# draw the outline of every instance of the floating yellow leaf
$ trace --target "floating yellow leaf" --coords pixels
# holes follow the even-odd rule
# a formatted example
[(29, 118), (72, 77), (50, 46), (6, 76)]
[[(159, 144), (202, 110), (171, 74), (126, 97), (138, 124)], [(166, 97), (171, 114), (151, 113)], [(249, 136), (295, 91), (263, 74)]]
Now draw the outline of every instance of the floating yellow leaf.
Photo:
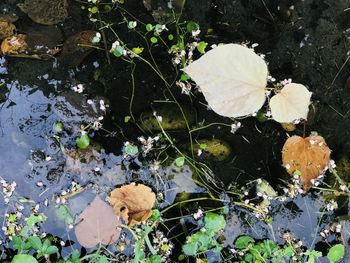
[(152, 208), (155, 202), (155, 195), (152, 191), (152, 189), (144, 185), (140, 184), (129, 184), (116, 189), (112, 191), (108, 200), (113, 207), (116, 214), (126, 222), (130, 226), (146, 220), (152, 215)]
[(119, 238), (120, 232), (120, 228), (116, 228), (120, 224), (119, 217), (114, 213), (113, 208), (103, 201), (102, 201), (98, 195), (94, 200), (79, 216), (80, 222), (76, 225), (75, 230), (75, 234), (79, 243), (83, 246), (87, 248), (92, 248), (100, 243), (106, 245), (108, 245), (114, 242)]
[(311, 136), (304, 138), (297, 136), (292, 136), (286, 140), (282, 150), (282, 161), (284, 166), (289, 174), (293, 174), (295, 171), (299, 171), (301, 174), (300, 179), (304, 190), (307, 191), (311, 188), (312, 184), (311, 180), (315, 179), (321, 175), (324, 171), (330, 161), (330, 157), (331, 151), (328, 147), (323, 137), (319, 136)]

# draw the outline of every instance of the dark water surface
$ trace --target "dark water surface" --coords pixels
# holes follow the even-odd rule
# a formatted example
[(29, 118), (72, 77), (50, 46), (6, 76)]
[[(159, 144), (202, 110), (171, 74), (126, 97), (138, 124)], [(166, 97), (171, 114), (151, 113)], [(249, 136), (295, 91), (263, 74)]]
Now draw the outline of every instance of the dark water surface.
[[(49, 217), (43, 227), (44, 231), (68, 240), (75, 240), (74, 233), (56, 215), (56, 196), (71, 186), (72, 180), (86, 187), (85, 191), (69, 199), (69, 206), (74, 216), (82, 211), (97, 193), (104, 197), (116, 186), (136, 181), (145, 183), (165, 196), (159, 207), (173, 203), (178, 193), (184, 192), (204, 195), (207, 190), (191, 181), (193, 173), (187, 166), (179, 168), (172, 164), (161, 168), (156, 174), (150, 170), (146, 159), (124, 160), (121, 150), (125, 141), (137, 141), (138, 136), (145, 135), (135, 125), (124, 122), (124, 117), (130, 114), (129, 109), (132, 90), (129, 65), (113, 57), (109, 65), (104, 51), (94, 51), (77, 67), (72, 67), (57, 59), (45, 61), (0, 56), (0, 177), (10, 183), (15, 181), (17, 185), (13, 201), (7, 204), (0, 200), (0, 219), (5, 219), (4, 214), (13, 211), (15, 201), (23, 197), (33, 200), (26, 209), (40, 203), (40, 211)], [(201, 26), (203, 37), (209, 44), (224, 42), (242, 42), (259, 43), (258, 51), (266, 54), (272, 76), (277, 79), (292, 78), (294, 82), (305, 83), (313, 93), (313, 99), (316, 110), (311, 122), (304, 126), (299, 124), (294, 134), (301, 135), (316, 130), (325, 138), (329, 146), (333, 150), (332, 157), (337, 162), (341, 157), (349, 160), (350, 148), (350, 85), (346, 79), (350, 75), (349, 64), (345, 62), (350, 45), (350, 11), (345, 11), (350, 5), (350, 1), (313, 0), (296, 1), (243, 1), (208, 0), (198, 5), (198, 1), (187, 1), (182, 18), (197, 21)], [(215, 126), (197, 134), (196, 138), (210, 137), (224, 138), (232, 148), (230, 159), (223, 162), (208, 161), (208, 164), (223, 188), (233, 182), (243, 185), (258, 178), (265, 178), (277, 190), (288, 177), (281, 166), (280, 152), (287, 135), (279, 124), (271, 122), (260, 123), (253, 117), (241, 121), (244, 126), (233, 135), (225, 126)], [(325, 249), (320, 231), (339, 216), (349, 216), (348, 200), (342, 200), (336, 213), (324, 212), (325, 198), (322, 192), (312, 192), (304, 196), (300, 195), (289, 203), (273, 205), (272, 230), (262, 221), (246, 216), (248, 211), (229, 205), (228, 226), (225, 230), (226, 244), (230, 246), (238, 235), (249, 234), (258, 239), (271, 238), (283, 245), (281, 234), (288, 230), (307, 247)], [(151, 104), (156, 100), (163, 100), (167, 95), (160, 81), (146, 65), (138, 62), (135, 72), (134, 102), (131, 107), (136, 116), (144, 111), (151, 110)], [(101, 113), (96, 109), (101, 98), (110, 106), (104, 118), (104, 127), (109, 133), (101, 130), (93, 133), (94, 148), (84, 153), (91, 161), (71, 161), (62, 151), (62, 146), (67, 149), (75, 149), (75, 140), (80, 134), (80, 124), (96, 119)], [(72, 3), (69, 16), (66, 21), (58, 26), (65, 37), (82, 30), (95, 28), (78, 3)], [(190, 104), (196, 109), (196, 121), (231, 123), (204, 108), (196, 99), (192, 102), (174, 86), (175, 95), (181, 103)], [(155, 58), (170, 80), (177, 74), (171, 66), (171, 61), (166, 50), (158, 49), (155, 53)], [(125, 8), (146, 22), (152, 22), (152, 17), (139, 1), (127, 1)], [(6, 1), (0, 4), (13, 9), (18, 13), (20, 23), (31, 23), (25, 15), (15, 8), (14, 1)], [(130, 37), (125, 25), (119, 31), (127, 41), (140, 41), (136, 36)], [(72, 87), (82, 83), (86, 89), (80, 94), (72, 91)], [(188, 138), (181, 132), (173, 133), (177, 140), (187, 142)], [(59, 120), (65, 127), (64, 132), (56, 132), (55, 125)], [(101, 75), (98, 81), (93, 76), (98, 69)], [(107, 33), (108, 43), (112, 43), (114, 38)], [(204, 34), (211, 27), (215, 34)], [(345, 170), (345, 181), (349, 178), (349, 170)], [(176, 216), (183, 211), (175, 211), (170, 216)], [(184, 211), (195, 212), (191, 206)], [(93, 104), (86, 104), (87, 100), (92, 100)], [(105, 19), (113, 20), (112, 14)]]

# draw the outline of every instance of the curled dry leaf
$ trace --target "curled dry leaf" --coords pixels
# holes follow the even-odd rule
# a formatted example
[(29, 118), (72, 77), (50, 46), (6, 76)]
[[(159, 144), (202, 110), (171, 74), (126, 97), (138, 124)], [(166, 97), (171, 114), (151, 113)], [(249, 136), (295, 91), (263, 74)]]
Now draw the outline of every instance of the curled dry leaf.
[(286, 167), (288, 173), (291, 174), (298, 170), (301, 174), (300, 178), (304, 190), (307, 191), (311, 188), (312, 185), (311, 180), (316, 178), (322, 174), (330, 161), (330, 157), (331, 151), (328, 147), (323, 137), (319, 136), (311, 136), (304, 138), (297, 136), (292, 136), (286, 140), (282, 150), (282, 160), (284, 167)]
[(120, 228), (117, 228), (120, 222), (118, 216), (114, 214), (113, 208), (103, 201), (97, 195), (93, 202), (81, 213), (79, 217), (80, 221), (75, 227), (75, 234), (79, 243), (83, 246), (87, 248), (91, 248), (95, 246), (100, 243), (106, 245), (110, 244), (114, 242), (119, 238), (120, 232)]
[(15, 55), (23, 53), (27, 50), (26, 35), (20, 34), (17, 35), (8, 37), (3, 40), (1, 44), (1, 50), (2, 54), (7, 55)]
[(85, 57), (89, 55), (92, 50), (93, 52), (93, 45), (92, 40), (96, 34), (98, 32), (90, 30), (86, 30), (77, 33), (67, 38), (63, 44), (63, 46), (61, 54), (61, 58), (65, 63), (70, 65), (73, 66), (77, 66), (82, 62)]
[(14, 35), (16, 31), (16, 26), (13, 24), (8, 19), (4, 17), (0, 17), (0, 40)]
[(18, 6), (22, 12), (26, 13), (34, 22), (45, 25), (53, 25), (64, 21), (68, 15), (68, 0), (24, 0), (24, 2), (18, 4)]
[(116, 189), (112, 191), (108, 200), (113, 207), (116, 214), (120, 217), (130, 226), (146, 220), (152, 215), (152, 208), (155, 202), (155, 195), (150, 188), (144, 185), (140, 184), (129, 184)]

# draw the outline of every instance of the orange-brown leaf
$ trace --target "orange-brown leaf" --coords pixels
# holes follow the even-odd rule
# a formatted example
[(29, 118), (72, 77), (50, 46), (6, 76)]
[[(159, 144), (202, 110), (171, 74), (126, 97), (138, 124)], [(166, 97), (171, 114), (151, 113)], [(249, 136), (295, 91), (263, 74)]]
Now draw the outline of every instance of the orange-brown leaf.
[(16, 30), (16, 26), (10, 22), (0, 17), (0, 40), (11, 36), (15, 34)]
[(130, 226), (146, 220), (152, 215), (152, 208), (155, 202), (155, 195), (150, 188), (144, 185), (140, 184), (129, 184), (116, 189), (112, 191), (108, 200), (113, 207), (116, 214), (120, 217)]
[(288, 173), (291, 174), (298, 170), (301, 174), (301, 182), (305, 191), (308, 191), (312, 185), (311, 180), (319, 177), (327, 166), (330, 160), (330, 155), (331, 151), (328, 147), (323, 137), (319, 136), (311, 136), (304, 138), (297, 136), (292, 136), (286, 140), (282, 150), (282, 160), (284, 167), (286, 167)]
[(15, 55), (23, 53), (27, 50), (26, 35), (20, 34), (14, 36), (10, 36), (4, 39), (1, 44), (1, 50), (2, 54), (7, 55)]

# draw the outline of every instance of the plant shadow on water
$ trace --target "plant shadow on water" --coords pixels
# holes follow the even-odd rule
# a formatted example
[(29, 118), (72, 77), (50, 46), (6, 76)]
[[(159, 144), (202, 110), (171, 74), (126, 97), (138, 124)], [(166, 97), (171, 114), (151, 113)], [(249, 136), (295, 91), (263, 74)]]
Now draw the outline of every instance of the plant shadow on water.
[[(120, 243), (111, 245), (106, 249), (99, 247), (97, 253), (102, 251), (116, 261), (123, 262), (148, 249), (155, 256), (149, 243), (165, 233), (174, 245), (173, 254), (164, 259), (170, 262), (189, 261), (195, 258), (201, 263), (205, 257), (210, 262), (249, 262), (249, 248), (268, 240), (281, 249), (292, 248), (295, 258), (288, 254), (278, 254), (284, 261), (274, 261), (272, 256), (256, 262), (313, 262), (309, 253), (320, 251), (315, 262), (329, 262), (328, 252), (332, 246), (341, 242), (346, 248), (346, 255), (341, 262), (349, 260), (349, 223), (348, 194), (339, 190), (339, 183), (330, 172), (325, 179), (325, 183), (305, 194), (296, 193), (290, 198), (287, 185), (291, 178), (282, 166), (281, 149), (289, 134), (306, 135), (315, 129), (324, 136), (339, 167), (337, 177), (348, 185), (350, 169), (349, 120), (350, 105), (348, 84), (343, 88), (349, 70), (347, 49), (350, 36), (346, 26), (350, 20), (343, 14), (350, 6), (349, 1), (340, 1), (334, 6), (328, 0), (279, 3), (275, 1), (204, 1), (200, 7), (196, 1), (186, 1), (181, 19), (198, 21), (207, 44), (251, 41), (259, 43), (257, 50), (266, 54), (271, 75), (279, 79), (291, 77), (301, 83), (307, 83), (313, 93), (314, 102), (309, 112), (313, 113), (306, 124), (299, 124), (291, 134), (285, 131), (279, 123), (252, 117), (234, 120), (234, 124), (243, 126), (231, 133), (233, 121), (208, 110), (201, 95), (197, 93), (193, 97), (182, 94), (181, 87), (163, 84), (179, 79), (181, 73), (173, 67), (166, 42), (163, 47), (150, 40), (145, 60), (153, 63), (131, 62), (114, 52), (115, 58), (104, 44), (85, 53), (80, 50), (71, 57), (41, 60), (7, 56), (0, 56), (0, 175), (4, 196), (0, 203), (1, 218), (3, 222), (2, 260), (9, 262), (16, 253), (8, 238), (20, 232), (25, 224), (23, 218), (42, 214), (47, 217), (34, 232), (44, 238), (47, 233), (54, 245), (59, 247), (61, 259), (66, 258), (75, 249), (81, 250), (87, 262), (90, 256), (86, 249), (80, 247), (73, 230), (77, 217), (98, 194), (104, 198), (116, 187), (135, 182), (150, 186), (157, 196), (157, 207), (161, 212), (160, 231), (153, 231), (151, 241), (148, 237), (157, 219), (139, 227), (146, 235), (141, 238), (147, 245), (134, 245), (136, 230), (125, 225)], [(153, 13), (146, 9), (141, 1), (126, 1), (115, 12), (124, 17), (118, 29), (118, 36), (131, 46), (148, 40), (139, 34), (132, 34), (131, 20), (154, 23), (154, 19), (167, 18), (151, 6)], [(100, 29), (103, 25), (89, 19), (87, 12), (94, 18), (95, 12), (81, 9), (81, 4), (92, 9), (93, 3), (81, 1), (71, 2), (67, 19), (56, 27), (65, 39), (81, 30)], [(100, 13), (105, 20), (104, 41), (110, 45), (115, 41), (115, 35), (108, 31), (107, 23), (114, 23), (115, 16), (106, 11)], [(46, 31), (16, 10), (24, 32)], [(238, 236), (248, 236), (252, 238), (243, 250), (237, 243)], [(224, 223), (216, 228), (211, 225), (211, 219), (218, 224), (222, 218), (215, 214), (225, 215)], [(14, 1), (5, 1), (6, 10), (15, 10)], [(171, 33), (175, 34), (177, 24), (171, 22), (168, 26)], [(7, 224), (12, 214), (16, 214), (16, 223)], [(163, 6), (162, 1), (143, 1), (150, 4)], [(89, 133), (88, 141), (77, 142), (84, 134)], [(208, 230), (205, 235), (200, 234), (203, 228)], [(153, 259), (146, 262), (160, 262)]]

